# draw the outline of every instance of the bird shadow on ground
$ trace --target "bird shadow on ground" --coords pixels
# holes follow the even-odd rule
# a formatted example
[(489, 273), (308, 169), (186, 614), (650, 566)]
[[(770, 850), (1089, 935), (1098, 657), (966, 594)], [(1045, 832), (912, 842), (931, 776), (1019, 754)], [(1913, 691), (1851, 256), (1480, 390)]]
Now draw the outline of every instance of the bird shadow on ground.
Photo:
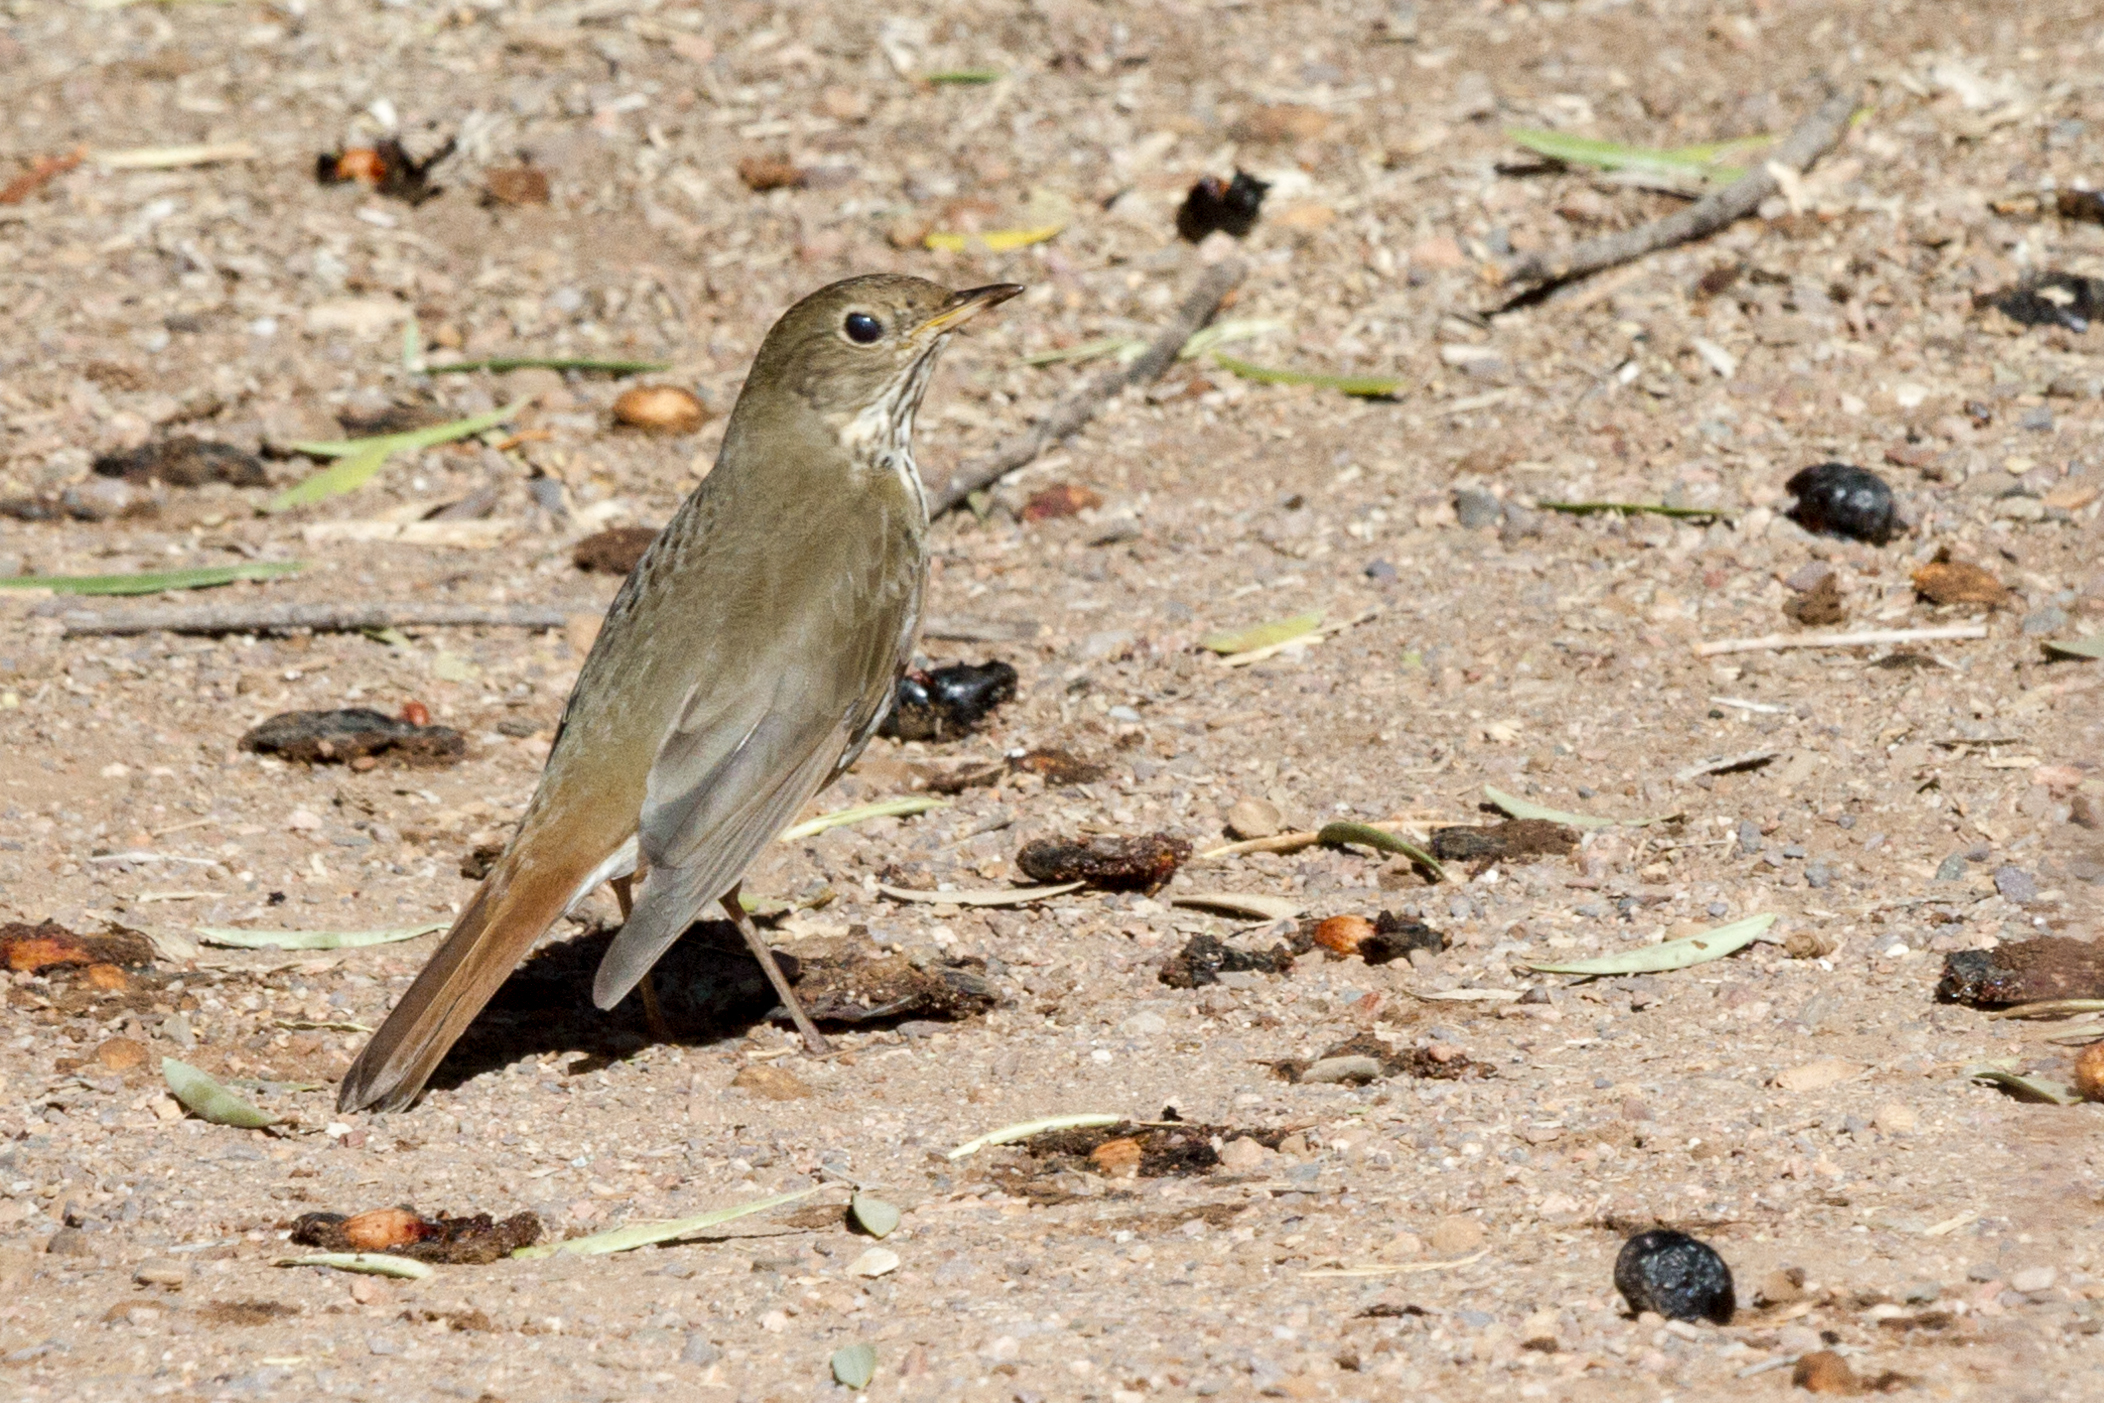
[[(585, 1056), (564, 1068), (571, 1076), (599, 1070), (629, 1057), (656, 1041), (646, 1022), (640, 997), (632, 993), (609, 1011), (596, 1008), (590, 995), (594, 975), (618, 928), (600, 928), (537, 948), (508, 979), (448, 1055), (432, 1079), (433, 1088), (453, 1089), (474, 1078), (550, 1052), (583, 1052)], [(765, 1018), (778, 1003), (766, 977), (729, 921), (696, 922), (660, 959), (651, 974), (665, 1019), (680, 1044), (693, 1045), (740, 1037)], [(795, 978), (794, 958), (780, 955), (786, 973)]]

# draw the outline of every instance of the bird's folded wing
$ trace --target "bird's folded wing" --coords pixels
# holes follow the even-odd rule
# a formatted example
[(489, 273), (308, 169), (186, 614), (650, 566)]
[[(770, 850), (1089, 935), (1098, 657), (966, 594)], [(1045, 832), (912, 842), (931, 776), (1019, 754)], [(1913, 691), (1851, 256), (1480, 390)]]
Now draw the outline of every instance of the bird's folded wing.
[(819, 644), (778, 648), (720, 685), (698, 687), (679, 723), (666, 739), (650, 772), (638, 835), (647, 874), (634, 909), (605, 956), (594, 981), (594, 1001), (603, 1008), (618, 1002), (704, 909), (736, 883), (746, 867), (828, 778), (851, 740), (865, 732), (872, 713), (887, 704), (896, 676), (901, 621), (880, 617), (829, 652)]

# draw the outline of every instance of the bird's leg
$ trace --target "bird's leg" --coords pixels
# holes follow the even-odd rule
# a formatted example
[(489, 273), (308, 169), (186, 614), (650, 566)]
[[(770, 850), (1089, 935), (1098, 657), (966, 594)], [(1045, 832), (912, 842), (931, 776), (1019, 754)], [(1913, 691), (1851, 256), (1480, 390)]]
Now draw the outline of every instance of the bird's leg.
[(827, 1055), (833, 1049), (805, 1011), (780, 968), (770, 947), (765, 943), (739, 899), (740, 889), (734, 886), (722, 899), (722, 904), (768, 978), (781, 1003), (786, 1007), (802, 1036), (808, 1052), (815, 1056)]
[[(637, 986), (647, 1026), (652, 1035), (661, 1043), (674, 1041), (674, 1036), (665, 1018), (654, 988), (654, 969), (645, 973)], [(610, 878), (609, 883), (617, 899), (624, 925), (632, 910), (632, 891), (633, 875)]]

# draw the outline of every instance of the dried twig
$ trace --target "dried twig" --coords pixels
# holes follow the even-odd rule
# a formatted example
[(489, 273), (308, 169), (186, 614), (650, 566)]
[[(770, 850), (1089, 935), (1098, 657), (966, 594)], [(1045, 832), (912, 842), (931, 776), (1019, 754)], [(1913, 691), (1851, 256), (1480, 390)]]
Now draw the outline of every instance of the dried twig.
[(940, 492), (930, 495), (930, 517), (938, 516), (963, 504), (967, 498), (1031, 462), (1047, 449), (1079, 431), (1112, 398), (1130, 386), (1148, 383), (1160, 377), (1176, 360), (1185, 343), (1210, 320), (1246, 273), (1246, 264), (1233, 256), (1206, 268), (1169, 323), (1140, 356), (1129, 364), (1107, 370), (1059, 403), (1025, 433), (997, 445), (990, 454), (960, 465)]
[(1929, 628), (1872, 630), (1838, 634), (1778, 634), (1749, 639), (1721, 640), (1697, 644), (1694, 651), (1699, 658), (1739, 652), (1785, 650), (1789, 649), (1893, 645), (1914, 642), (1985, 638), (1988, 630), (1983, 623)]
[(1834, 91), (1779, 144), (1765, 163), (1723, 189), (1672, 215), (1619, 233), (1582, 241), (1560, 251), (1528, 254), (1497, 269), (1497, 281), (1507, 287), (1536, 287), (1562, 283), (1634, 260), (1646, 254), (1708, 236), (1752, 212), (1780, 188), (1770, 165), (1801, 174), (1841, 140), (1856, 103), (1855, 91)]
[(68, 636), (137, 634), (158, 631), (205, 634), (265, 633), (310, 630), (318, 632), (354, 632), (376, 629), (418, 627), (517, 627), (541, 629), (562, 628), (569, 616), (561, 609), (535, 605), (502, 605), (488, 606), (405, 602), (358, 604), (255, 604), (158, 606), (100, 611), (41, 606), (36, 612), (60, 617)]

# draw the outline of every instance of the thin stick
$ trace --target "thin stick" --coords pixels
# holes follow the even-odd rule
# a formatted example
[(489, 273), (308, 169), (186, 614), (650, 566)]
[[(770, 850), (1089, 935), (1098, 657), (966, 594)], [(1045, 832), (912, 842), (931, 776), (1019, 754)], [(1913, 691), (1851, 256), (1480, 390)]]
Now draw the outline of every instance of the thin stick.
[(1527, 254), (1497, 270), (1497, 281), (1507, 287), (1555, 285), (1620, 265), (1659, 250), (1703, 238), (1755, 211), (1762, 202), (1779, 191), (1779, 182), (1767, 167), (1774, 164), (1800, 174), (1840, 142), (1856, 104), (1856, 94), (1836, 89), (1775, 148), (1767, 161), (1736, 181), (1681, 211), (1629, 230), (1583, 241), (1557, 252)]
[(137, 634), (159, 631), (204, 634), (268, 633), (307, 630), (318, 632), (356, 632), (375, 629), (418, 627), (513, 627), (548, 629), (563, 627), (568, 617), (563, 610), (537, 605), (502, 605), (488, 606), (409, 602), (358, 604), (257, 604), (156, 606), (108, 610), (63, 609), (46, 604), (34, 611), (61, 618), (68, 636)]
[(1229, 258), (1207, 267), (1165, 328), (1133, 363), (1107, 370), (1056, 405), (1027, 432), (998, 444), (990, 454), (960, 465), (939, 493), (932, 494), (929, 505), (931, 519), (962, 505), (968, 497), (1032, 462), (1044, 451), (1079, 431), (1109, 400), (1130, 386), (1154, 382), (1175, 362), (1185, 343), (1214, 316), (1228, 295), (1246, 275), (1246, 265), (1240, 258)]
[(721, 904), (739, 930), (750, 951), (768, 978), (778, 998), (790, 1014), (801, 1035), (809, 1055), (822, 1057), (831, 1054), (831, 1046), (804, 1009), (778, 964), (771, 949), (760, 935), (739, 899), (740, 886), (734, 886), (721, 900)]
[(1988, 631), (1983, 623), (1929, 628), (1873, 630), (1839, 634), (1780, 634), (1748, 639), (1722, 640), (1698, 644), (1693, 648), (1697, 657), (1707, 657), (1739, 652), (1787, 650), (1791, 649), (1894, 645), (1915, 642), (1986, 638)]

